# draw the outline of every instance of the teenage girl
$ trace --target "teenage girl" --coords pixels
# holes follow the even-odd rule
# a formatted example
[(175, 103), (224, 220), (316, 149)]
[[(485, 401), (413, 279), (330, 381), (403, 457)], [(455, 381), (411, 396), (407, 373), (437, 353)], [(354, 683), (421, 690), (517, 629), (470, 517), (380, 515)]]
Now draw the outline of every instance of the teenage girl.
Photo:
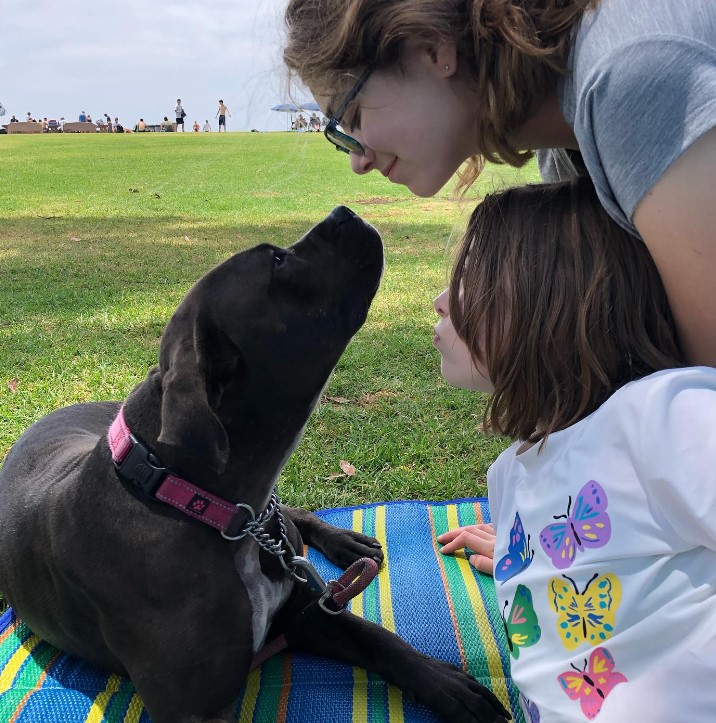
[(351, 168), (358, 174), (376, 170), (422, 197), (436, 194), (463, 164), (463, 186), (474, 180), (484, 158), (519, 166), (539, 150), (544, 180), (557, 180), (581, 171), (592, 177), (601, 205), (618, 224), (644, 240), (666, 288), (683, 348), (690, 363), (716, 365), (716, 195), (713, 177), (716, 161), (716, 8), (711, 0), (288, 0), (285, 18), (288, 32), (283, 55), (288, 66), (310, 89), (329, 120), (324, 133), (335, 146), (350, 153)]

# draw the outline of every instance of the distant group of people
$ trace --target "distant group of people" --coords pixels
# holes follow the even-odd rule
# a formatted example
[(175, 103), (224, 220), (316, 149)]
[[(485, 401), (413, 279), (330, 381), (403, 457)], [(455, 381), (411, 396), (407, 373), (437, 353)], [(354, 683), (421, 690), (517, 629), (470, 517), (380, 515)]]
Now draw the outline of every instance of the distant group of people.
[[(125, 132), (117, 116), (113, 119), (106, 113), (95, 121), (85, 111), (81, 111), (78, 117), (79, 122), (86, 123), (91, 123), (96, 126), (97, 130), (103, 132)], [(45, 117), (36, 119), (31, 112), (27, 112), (24, 122), (38, 123), (41, 124), (43, 132), (64, 132), (66, 120), (63, 116), (59, 120)], [(13, 114), (9, 122), (16, 123), (20, 122), (18, 118)]]
[(80, 113), (78, 118), (79, 122), (86, 123), (93, 123), (99, 132), (114, 132), (123, 133), (125, 130), (123, 126), (119, 121), (118, 116), (113, 119), (106, 113), (102, 115), (94, 122), (91, 116), (83, 110)]
[[(163, 120), (159, 125), (161, 131), (166, 132), (185, 132), (185, 119), (187, 115), (182, 104), (182, 100), (178, 97), (174, 111), (174, 120), (170, 120), (168, 116), (164, 116)], [(231, 117), (231, 113), (222, 99), (218, 100), (218, 108), (214, 118), (218, 118), (218, 131), (221, 132), (222, 128), (226, 133), (226, 116)], [(192, 132), (198, 132), (202, 131), (207, 132), (212, 131), (211, 125), (208, 119), (205, 119), (204, 126), (200, 126), (199, 121), (195, 120), (192, 125)], [(135, 127), (135, 131), (140, 132), (153, 130), (141, 117)]]
[[(28, 112), (24, 122), (41, 123), (43, 132), (58, 131), (62, 131), (64, 126), (65, 120), (63, 116), (60, 120), (52, 119), (48, 119), (47, 117), (35, 119), (30, 112)], [(13, 114), (10, 119), (9, 123), (17, 123), (21, 121)]]
[(292, 122), (292, 130), (307, 132), (320, 132), (327, 122), (325, 118), (321, 119), (314, 111), (308, 119), (301, 113), (297, 116), (296, 120)]
[[(99, 132), (133, 132), (122, 125), (117, 116), (113, 119), (106, 113), (100, 116), (96, 121), (92, 119), (91, 115), (83, 110), (79, 113), (78, 120), (82, 123), (93, 123)], [(174, 121), (165, 115), (158, 127), (161, 131), (170, 132), (184, 131), (186, 114), (180, 98), (178, 97), (174, 111)], [(28, 112), (24, 121), (41, 123), (43, 132), (64, 132), (65, 118), (63, 117), (58, 120), (45, 118), (35, 120), (31, 112)], [(227, 116), (231, 117), (231, 113), (224, 101), (220, 98), (215, 116), (218, 120), (218, 131), (226, 131), (226, 120)], [(144, 119), (140, 117), (132, 130), (136, 132), (146, 132), (152, 130), (156, 130), (157, 126), (147, 124)], [(192, 132), (212, 132), (210, 120), (206, 119), (202, 127), (196, 119), (192, 126)], [(16, 123), (20, 120), (13, 114), (9, 123)]]

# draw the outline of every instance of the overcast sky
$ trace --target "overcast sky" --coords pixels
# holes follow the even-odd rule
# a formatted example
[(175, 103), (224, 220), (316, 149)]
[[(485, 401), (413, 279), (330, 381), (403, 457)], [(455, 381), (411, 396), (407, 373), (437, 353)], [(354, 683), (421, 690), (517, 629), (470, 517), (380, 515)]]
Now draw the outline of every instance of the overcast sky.
[(282, 12), (286, 0), (0, 0), (0, 102), (6, 109), (5, 124), (13, 113), (22, 121), (29, 110), (36, 117), (76, 119), (82, 109), (96, 118), (106, 113), (131, 127), (139, 117), (157, 124), (165, 115), (172, 118), (177, 98), (181, 98), (187, 114), (187, 129), (194, 120), (210, 120), (215, 131), (218, 100), (223, 99), (233, 115), (228, 119), (228, 130), (285, 130), (287, 120), (285, 114), (271, 111), (270, 107), (288, 99), (281, 56)]

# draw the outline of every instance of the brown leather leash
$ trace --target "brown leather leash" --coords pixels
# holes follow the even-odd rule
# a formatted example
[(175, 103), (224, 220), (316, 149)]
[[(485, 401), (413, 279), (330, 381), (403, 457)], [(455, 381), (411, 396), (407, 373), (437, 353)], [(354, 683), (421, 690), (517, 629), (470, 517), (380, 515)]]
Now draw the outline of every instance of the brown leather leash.
[[(305, 569), (306, 579), (300, 581), (308, 583), (315, 590), (319, 580), (324, 589), (320, 597), (313, 600), (308, 606), (318, 604), (321, 609), (328, 614), (337, 615), (345, 611), (348, 602), (357, 595), (364, 591), (380, 570), (375, 560), (363, 557), (351, 564), (338, 579), (324, 583), (313, 566), (309, 562)], [(289, 647), (286, 637), (282, 634), (262, 647), (253, 658), (250, 670), (253, 670), (274, 655)]]

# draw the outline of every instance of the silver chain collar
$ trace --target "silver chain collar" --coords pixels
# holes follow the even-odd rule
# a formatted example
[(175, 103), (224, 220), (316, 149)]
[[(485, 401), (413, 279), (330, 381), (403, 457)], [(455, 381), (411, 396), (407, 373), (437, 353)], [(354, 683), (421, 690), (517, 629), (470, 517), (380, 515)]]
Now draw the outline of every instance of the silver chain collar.
[[(298, 555), (288, 539), (285, 521), (276, 490), (273, 489), (267, 508), (257, 517), (252, 507), (243, 503), (235, 503), (236, 507), (248, 511), (249, 519), (245, 522), (237, 535), (231, 536), (222, 531), (221, 535), (227, 540), (236, 541), (248, 536), (252, 537), (261, 548), (278, 558), (287, 576), (299, 582), (308, 583), (310, 587), (319, 592), (324, 593), (326, 589), (326, 584), (307, 558)], [(278, 521), (279, 529), (279, 540), (274, 539), (265, 529), (266, 525), (275, 515)], [(298, 573), (299, 568), (303, 574)]]

